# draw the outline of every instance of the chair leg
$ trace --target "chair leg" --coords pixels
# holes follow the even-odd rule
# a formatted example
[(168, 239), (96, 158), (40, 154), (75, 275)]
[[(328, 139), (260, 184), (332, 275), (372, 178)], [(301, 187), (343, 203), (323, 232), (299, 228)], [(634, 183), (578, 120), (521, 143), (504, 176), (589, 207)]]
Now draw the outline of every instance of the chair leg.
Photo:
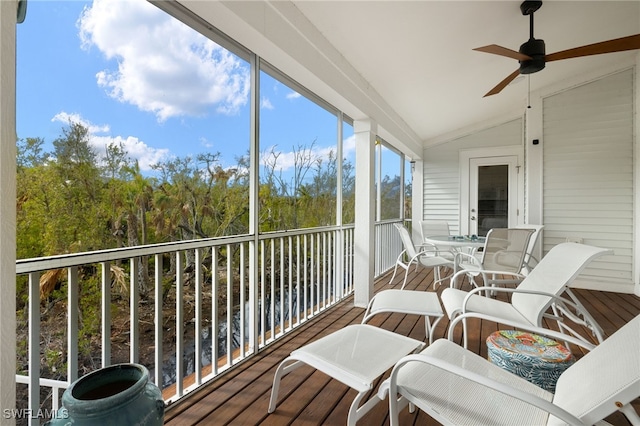
[(640, 424), (640, 417), (630, 403), (623, 405), (623, 407), (619, 408), (619, 411), (622, 412), (632, 425), (635, 424)]
[(409, 268), (407, 268), (405, 274), (403, 283), (401, 287), (401, 290), (403, 290), (406, 284), (409, 271)]
[(396, 263), (393, 274), (389, 282), (389, 284), (390, 286), (393, 281), (396, 275), (398, 267), (398, 263)]
[(467, 320), (465, 317), (462, 321), (463, 325), (463, 346), (466, 350), (468, 346), (467, 329)]
[(275, 372), (274, 377), (270, 399), (268, 410), (268, 413), (273, 413), (276, 408), (277, 400), (279, 389), (280, 382), (283, 376), (300, 367), (305, 364), (303, 362), (294, 360), (289, 358), (282, 361)]

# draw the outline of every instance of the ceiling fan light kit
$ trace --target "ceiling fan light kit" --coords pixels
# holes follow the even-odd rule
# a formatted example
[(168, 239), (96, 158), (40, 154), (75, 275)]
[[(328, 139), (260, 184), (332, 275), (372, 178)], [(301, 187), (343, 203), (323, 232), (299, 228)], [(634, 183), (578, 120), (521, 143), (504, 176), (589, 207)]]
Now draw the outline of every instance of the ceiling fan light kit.
[(547, 55), (544, 40), (534, 38), (534, 14), (542, 5), (542, 1), (524, 1), (520, 6), (521, 13), (530, 17), (530, 39), (521, 45), (519, 51), (514, 50), (493, 44), (473, 49), (477, 51), (494, 54), (518, 60), (520, 65), (518, 69), (505, 78), (486, 94), (485, 97), (499, 93), (520, 74), (532, 74), (544, 69), (547, 62), (593, 55), (640, 49), (640, 34), (615, 39), (578, 47)]

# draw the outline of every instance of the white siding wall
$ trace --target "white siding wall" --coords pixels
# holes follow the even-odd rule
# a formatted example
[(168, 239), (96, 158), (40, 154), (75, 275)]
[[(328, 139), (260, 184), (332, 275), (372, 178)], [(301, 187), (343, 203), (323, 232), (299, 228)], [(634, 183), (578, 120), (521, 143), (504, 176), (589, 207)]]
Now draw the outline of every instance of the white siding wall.
[(460, 185), (459, 154), (460, 150), (491, 147), (521, 145), (523, 136), (523, 119), (516, 119), (436, 146), (425, 148), (423, 157), (424, 179), (424, 200), (423, 219), (436, 220), (448, 220), (451, 232), (455, 234), (459, 233), (460, 207)]
[(543, 100), (543, 185), (544, 249), (545, 253), (553, 246), (570, 238), (581, 238), (584, 243), (614, 249), (615, 255), (605, 257), (593, 263), (580, 277), (588, 282), (600, 282), (594, 288), (627, 291), (632, 292), (633, 220), (634, 193), (633, 188), (633, 70), (627, 70), (558, 94)]

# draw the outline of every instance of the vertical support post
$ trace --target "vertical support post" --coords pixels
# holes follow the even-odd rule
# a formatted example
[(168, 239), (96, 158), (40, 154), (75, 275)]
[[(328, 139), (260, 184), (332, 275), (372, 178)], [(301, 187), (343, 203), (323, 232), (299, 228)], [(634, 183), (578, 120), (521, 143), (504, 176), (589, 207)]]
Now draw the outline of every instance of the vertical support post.
[[(0, 245), (0, 315), (0, 387), (0, 407), (7, 409), (16, 408), (16, 383), (15, 379), (16, 369), (16, 226), (16, 58), (16, 22), (18, 2), (14, 0), (0, 1), (0, 192), (2, 196), (0, 202), (0, 234), (2, 238)], [(15, 420), (0, 416), (0, 425), (15, 424)]]
[(335, 240), (335, 254), (334, 285), (337, 291), (334, 295), (338, 300), (342, 299), (345, 292), (345, 285), (344, 283), (346, 274), (344, 258), (344, 241), (343, 216), (343, 211), (342, 207), (343, 201), (343, 170), (344, 140), (343, 128), (344, 126), (344, 116), (341, 111), (338, 115), (337, 132), (337, 152), (336, 156), (337, 166), (337, 174), (336, 181), (337, 185), (336, 192), (336, 224), (339, 228)]
[(424, 197), (424, 184), (423, 161), (419, 160), (415, 160), (411, 162), (412, 178), (412, 205), (411, 207), (412, 211), (411, 215), (412, 219), (413, 234), (421, 235), (419, 228), (419, 221), (424, 219), (423, 207), (424, 205), (423, 201)]
[[(260, 91), (260, 66), (259, 57), (253, 53), (250, 58), (251, 71), (250, 76), (252, 90), (250, 100), (250, 142), (249, 155), (250, 159), (249, 176), (249, 234), (253, 236), (253, 240), (249, 242), (249, 274), (248, 278), (249, 284), (249, 327), (248, 348), (251, 353), (257, 353), (259, 346), (259, 318), (265, 315), (259, 316), (258, 292), (257, 287), (259, 283), (259, 250), (260, 246), (259, 235), (259, 209), (258, 205), (259, 201), (258, 193), (259, 187), (259, 119)], [(263, 334), (265, 329), (263, 321), (261, 325)], [(264, 309), (264, 305), (260, 306)]]
[[(634, 153), (635, 157), (633, 162), (634, 166), (634, 188), (640, 188), (640, 55), (636, 55), (634, 82), (635, 86), (634, 106), (634, 111), (635, 115), (634, 120), (635, 125), (634, 134)], [(635, 212), (633, 225), (634, 233), (633, 238), (634, 244), (633, 251), (634, 255), (633, 260), (632, 271), (634, 271), (633, 279), (634, 283), (634, 294), (640, 297), (640, 220), (637, 213), (640, 208), (640, 197), (636, 196), (634, 198), (633, 212)]]
[[(524, 143), (526, 158), (524, 176), (527, 176), (524, 180), (524, 211), (518, 215), (518, 224), (543, 224), (543, 176), (544, 150), (543, 129), (544, 125), (543, 118), (543, 102), (541, 96), (535, 92), (530, 97), (528, 106), (525, 110)], [(542, 259), (544, 244), (543, 240), (537, 246), (533, 256), (538, 259)], [(539, 141), (534, 145), (532, 140)]]
[(375, 198), (374, 184), (375, 172), (375, 147), (377, 128), (377, 124), (370, 120), (360, 120), (354, 122), (354, 131), (356, 147), (356, 162), (355, 205), (359, 206), (358, 213), (355, 218), (354, 241), (354, 267), (358, 274), (359, 279), (354, 283), (354, 305), (360, 307), (366, 307), (373, 296), (374, 268), (375, 249), (374, 244), (374, 232), (375, 218), (374, 214)]

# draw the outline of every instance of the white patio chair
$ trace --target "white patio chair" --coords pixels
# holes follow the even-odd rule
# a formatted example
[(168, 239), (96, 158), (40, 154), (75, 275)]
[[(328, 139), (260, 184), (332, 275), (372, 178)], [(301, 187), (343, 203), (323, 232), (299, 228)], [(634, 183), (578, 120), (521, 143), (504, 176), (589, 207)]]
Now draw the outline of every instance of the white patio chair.
[(423, 241), (430, 236), (449, 236), (450, 232), (448, 222), (443, 220), (421, 220), (419, 222), (421, 234)]
[[(440, 279), (438, 267), (445, 266), (453, 269), (454, 265), (453, 261), (440, 256), (437, 248), (424, 248), (419, 251), (415, 247), (408, 231), (403, 225), (394, 222), (394, 225), (398, 231), (404, 246), (404, 249), (397, 258), (393, 274), (389, 283), (392, 284), (397, 272), (399, 266), (405, 269), (405, 274), (403, 283), (401, 289), (405, 287), (409, 271), (411, 265), (422, 266), (429, 268), (434, 268), (434, 273), (436, 281)], [(404, 260), (405, 256), (409, 259), (406, 263)]]
[[(406, 356), (397, 363), (388, 379), (380, 388), (378, 395), (382, 398), (388, 388), (390, 409), (390, 422), (392, 426), (398, 425), (398, 413), (408, 402), (418, 407), (442, 424), (468, 424), (514, 425), (519, 424), (554, 425), (564, 424), (579, 425), (592, 425), (602, 420), (617, 410), (621, 411), (634, 425), (640, 424), (640, 418), (630, 403), (640, 395), (640, 315), (632, 320), (562, 373), (556, 385), (555, 395), (491, 363), (485, 359), (445, 339), (438, 340), (418, 354)], [(569, 338), (551, 331), (531, 329), (536, 333), (559, 339)], [(570, 339), (573, 343), (589, 348), (581, 342)]]
[[(453, 263), (455, 260), (455, 252), (450, 249), (446, 249), (435, 244), (427, 242), (427, 238), (431, 236), (450, 236), (450, 231), (448, 222), (444, 220), (422, 220), (419, 221), (422, 243), (422, 247), (428, 248), (435, 247), (438, 251), (439, 256), (449, 260)], [(446, 277), (442, 278), (440, 267), (438, 267), (438, 279), (434, 281), (434, 287), (445, 279), (450, 277)]]
[[(570, 290), (568, 286), (592, 260), (605, 254), (613, 254), (612, 250), (574, 243), (562, 243), (552, 248), (549, 252), (531, 272), (516, 288), (478, 287), (468, 292), (454, 288), (446, 288), (441, 295), (441, 300), (449, 319), (459, 316), (463, 317), (464, 346), (467, 346), (466, 319), (476, 317), (515, 327), (524, 326), (543, 327), (542, 322), (544, 316), (556, 321), (561, 330), (587, 342), (589, 341), (568, 325), (565, 318), (591, 329), (598, 341), (602, 341), (602, 331), (598, 324)], [(476, 294), (487, 290), (512, 293), (510, 303)], [(455, 323), (451, 322), (449, 332), (451, 336)], [(546, 314), (551, 306), (552, 314)], [(564, 292), (568, 297), (560, 297)]]
[(524, 224), (513, 227), (519, 229), (531, 229), (534, 231), (529, 240), (528, 246), (526, 252), (524, 260), (524, 267), (522, 271), (524, 275), (528, 274), (539, 262), (539, 260), (535, 258), (534, 253), (537, 242), (540, 238), (541, 232), (545, 225)]
[(485, 287), (520, 283), (524, 278), (523, 270), (529, 242), (535, 230), (529, 229), (503, 228), (493, 228), (488, 233), (480, 261), (475, 255), (461, 252), (456, 254), (456, 271), (451, 279), (451, 287), (456, 286), (459, 278), (463, 275), (467, 275), (471, 284), (477, 288), (478, 284), (473, 279), (478, 276), (482, 276)]

